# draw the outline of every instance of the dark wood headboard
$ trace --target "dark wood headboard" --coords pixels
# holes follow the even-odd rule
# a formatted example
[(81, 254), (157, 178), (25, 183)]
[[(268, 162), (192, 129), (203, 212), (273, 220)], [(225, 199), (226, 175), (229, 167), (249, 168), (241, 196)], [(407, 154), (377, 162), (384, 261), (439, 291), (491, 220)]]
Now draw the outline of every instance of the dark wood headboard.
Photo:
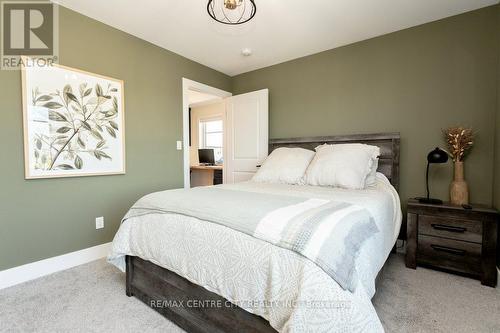
[(400, 133), (379, 133), (375, 134), (366, 134), (348, 135), (336, 136), (314, 137), (295, 138), (285, 139), (269, 139), (269, 154), (275, 149), (281, 147), (298, 147), (312, 150), (319, 145), (323, 144), (354, 143), (360, 143), (372, 145), (380, 147), (380, 151), (378, 171), (383, 174), (389, 179), (396, 190), (399, 190), (399, 167), (400, 145)]

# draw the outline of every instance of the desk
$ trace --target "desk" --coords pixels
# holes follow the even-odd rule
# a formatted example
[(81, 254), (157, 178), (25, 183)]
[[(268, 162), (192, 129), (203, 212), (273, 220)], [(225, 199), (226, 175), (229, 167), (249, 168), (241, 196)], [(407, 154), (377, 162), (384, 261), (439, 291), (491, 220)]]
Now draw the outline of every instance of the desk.
[(223, 170), (223, 166), (221, 165), (194, 165), (189, 168), (192, 170)]
[(207, 165), (194, 165), (190, 167), (191, 175), (191, 187), (206, 186), (217, 185), (223, 183), (223, 165), (215, 165), (211, 166)]

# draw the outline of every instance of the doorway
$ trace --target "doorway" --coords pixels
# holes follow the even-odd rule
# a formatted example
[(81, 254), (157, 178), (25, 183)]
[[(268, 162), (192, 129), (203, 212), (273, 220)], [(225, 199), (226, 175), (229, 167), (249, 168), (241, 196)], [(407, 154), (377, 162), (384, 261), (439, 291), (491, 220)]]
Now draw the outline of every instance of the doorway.
[[(193, 186), (197, 186), (210, 185), (214, 183), (222, 182), (223, 164), (223, 129), (225, 117), (225, 98), (232, 96), (230, 92), (218, 89), (189, 79), (182, 78), (183, 92), (183, 132), (184, 188), (189, 188)], [(204, 150), (200, 155), (199, 148)], [(210, 155), (213, 154), (213, 162)], [(202, 160), (198, 159), (201, 155)]]
[[(205, 181), (201, 180), (200, 186), (216, 183), (235, 183), (250, 180), (268, 155), (269, 119), (269, 89), (264, 89), (234, 96), (230, 93), (207, 85), (183, 78), (183, 126), (184, 158), (184, 188), (191, 188), (192, 170), (203, 171), (212, 171), (217, 168), (219, 176), (216, 180), (216, 172), (206, 173), (209, 175)], [(194, 107), (205, 110), (197, 114), (195, 120), (193, 111)], [(219, 165), (212, 165), (217, 163), (215, 156), (219, 158)], [(206, 161), (208, 165), (199, 165)], [(190, 118), (190, 104), (192, 109)], [(215, 112), (209, 110), (216, 108)], [(202, 101), (194, 101), (198, 98)], [(192, 145), (197, 143), (197, 147)], [(200, 151), (204, 149), (209, 151)]]

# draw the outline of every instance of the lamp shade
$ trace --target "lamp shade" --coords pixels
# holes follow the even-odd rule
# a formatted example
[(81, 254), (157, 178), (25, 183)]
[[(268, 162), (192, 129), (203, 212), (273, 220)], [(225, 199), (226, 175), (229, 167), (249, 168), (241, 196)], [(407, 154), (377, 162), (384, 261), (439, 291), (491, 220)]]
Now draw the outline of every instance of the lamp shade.
[(428, 163), (434, 164), (435, 163), (446, 163), (448, 160), (448, 153), (445, 151), (437, 147), (427, 155), (427, 159)]

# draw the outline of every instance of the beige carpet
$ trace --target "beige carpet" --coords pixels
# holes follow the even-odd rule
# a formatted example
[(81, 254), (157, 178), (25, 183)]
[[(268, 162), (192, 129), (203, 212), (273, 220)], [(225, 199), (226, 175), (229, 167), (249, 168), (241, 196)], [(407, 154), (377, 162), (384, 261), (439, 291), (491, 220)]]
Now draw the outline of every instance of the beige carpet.
[(378, 290), (373, 300), (377, 312), (387, 332), (451, 332), (455, 333), (464, 332), (495, 332), (500, 333), (500, 289), (482, 286), (480, 281), (451, 274), (418, 267), (416, 271), (405, 267), (403, 255), (398, 254), (391, 257), (385, 270)]
[[(0, 291), (0, 332), (183, 332), (180, 329), (136, 299), (126, 297), (124, 293), (124, 275), (103, 260), (100, 260), (30, 282)], [(374, 299), (374, 304), (387, 332), (500, 332), (500, 290), (482, 286), (478, 281), (422, 268), (415, 271), (405, 268), (403, 257), (399, 255), (392, 255), (384, 272), (381, 285)]]

